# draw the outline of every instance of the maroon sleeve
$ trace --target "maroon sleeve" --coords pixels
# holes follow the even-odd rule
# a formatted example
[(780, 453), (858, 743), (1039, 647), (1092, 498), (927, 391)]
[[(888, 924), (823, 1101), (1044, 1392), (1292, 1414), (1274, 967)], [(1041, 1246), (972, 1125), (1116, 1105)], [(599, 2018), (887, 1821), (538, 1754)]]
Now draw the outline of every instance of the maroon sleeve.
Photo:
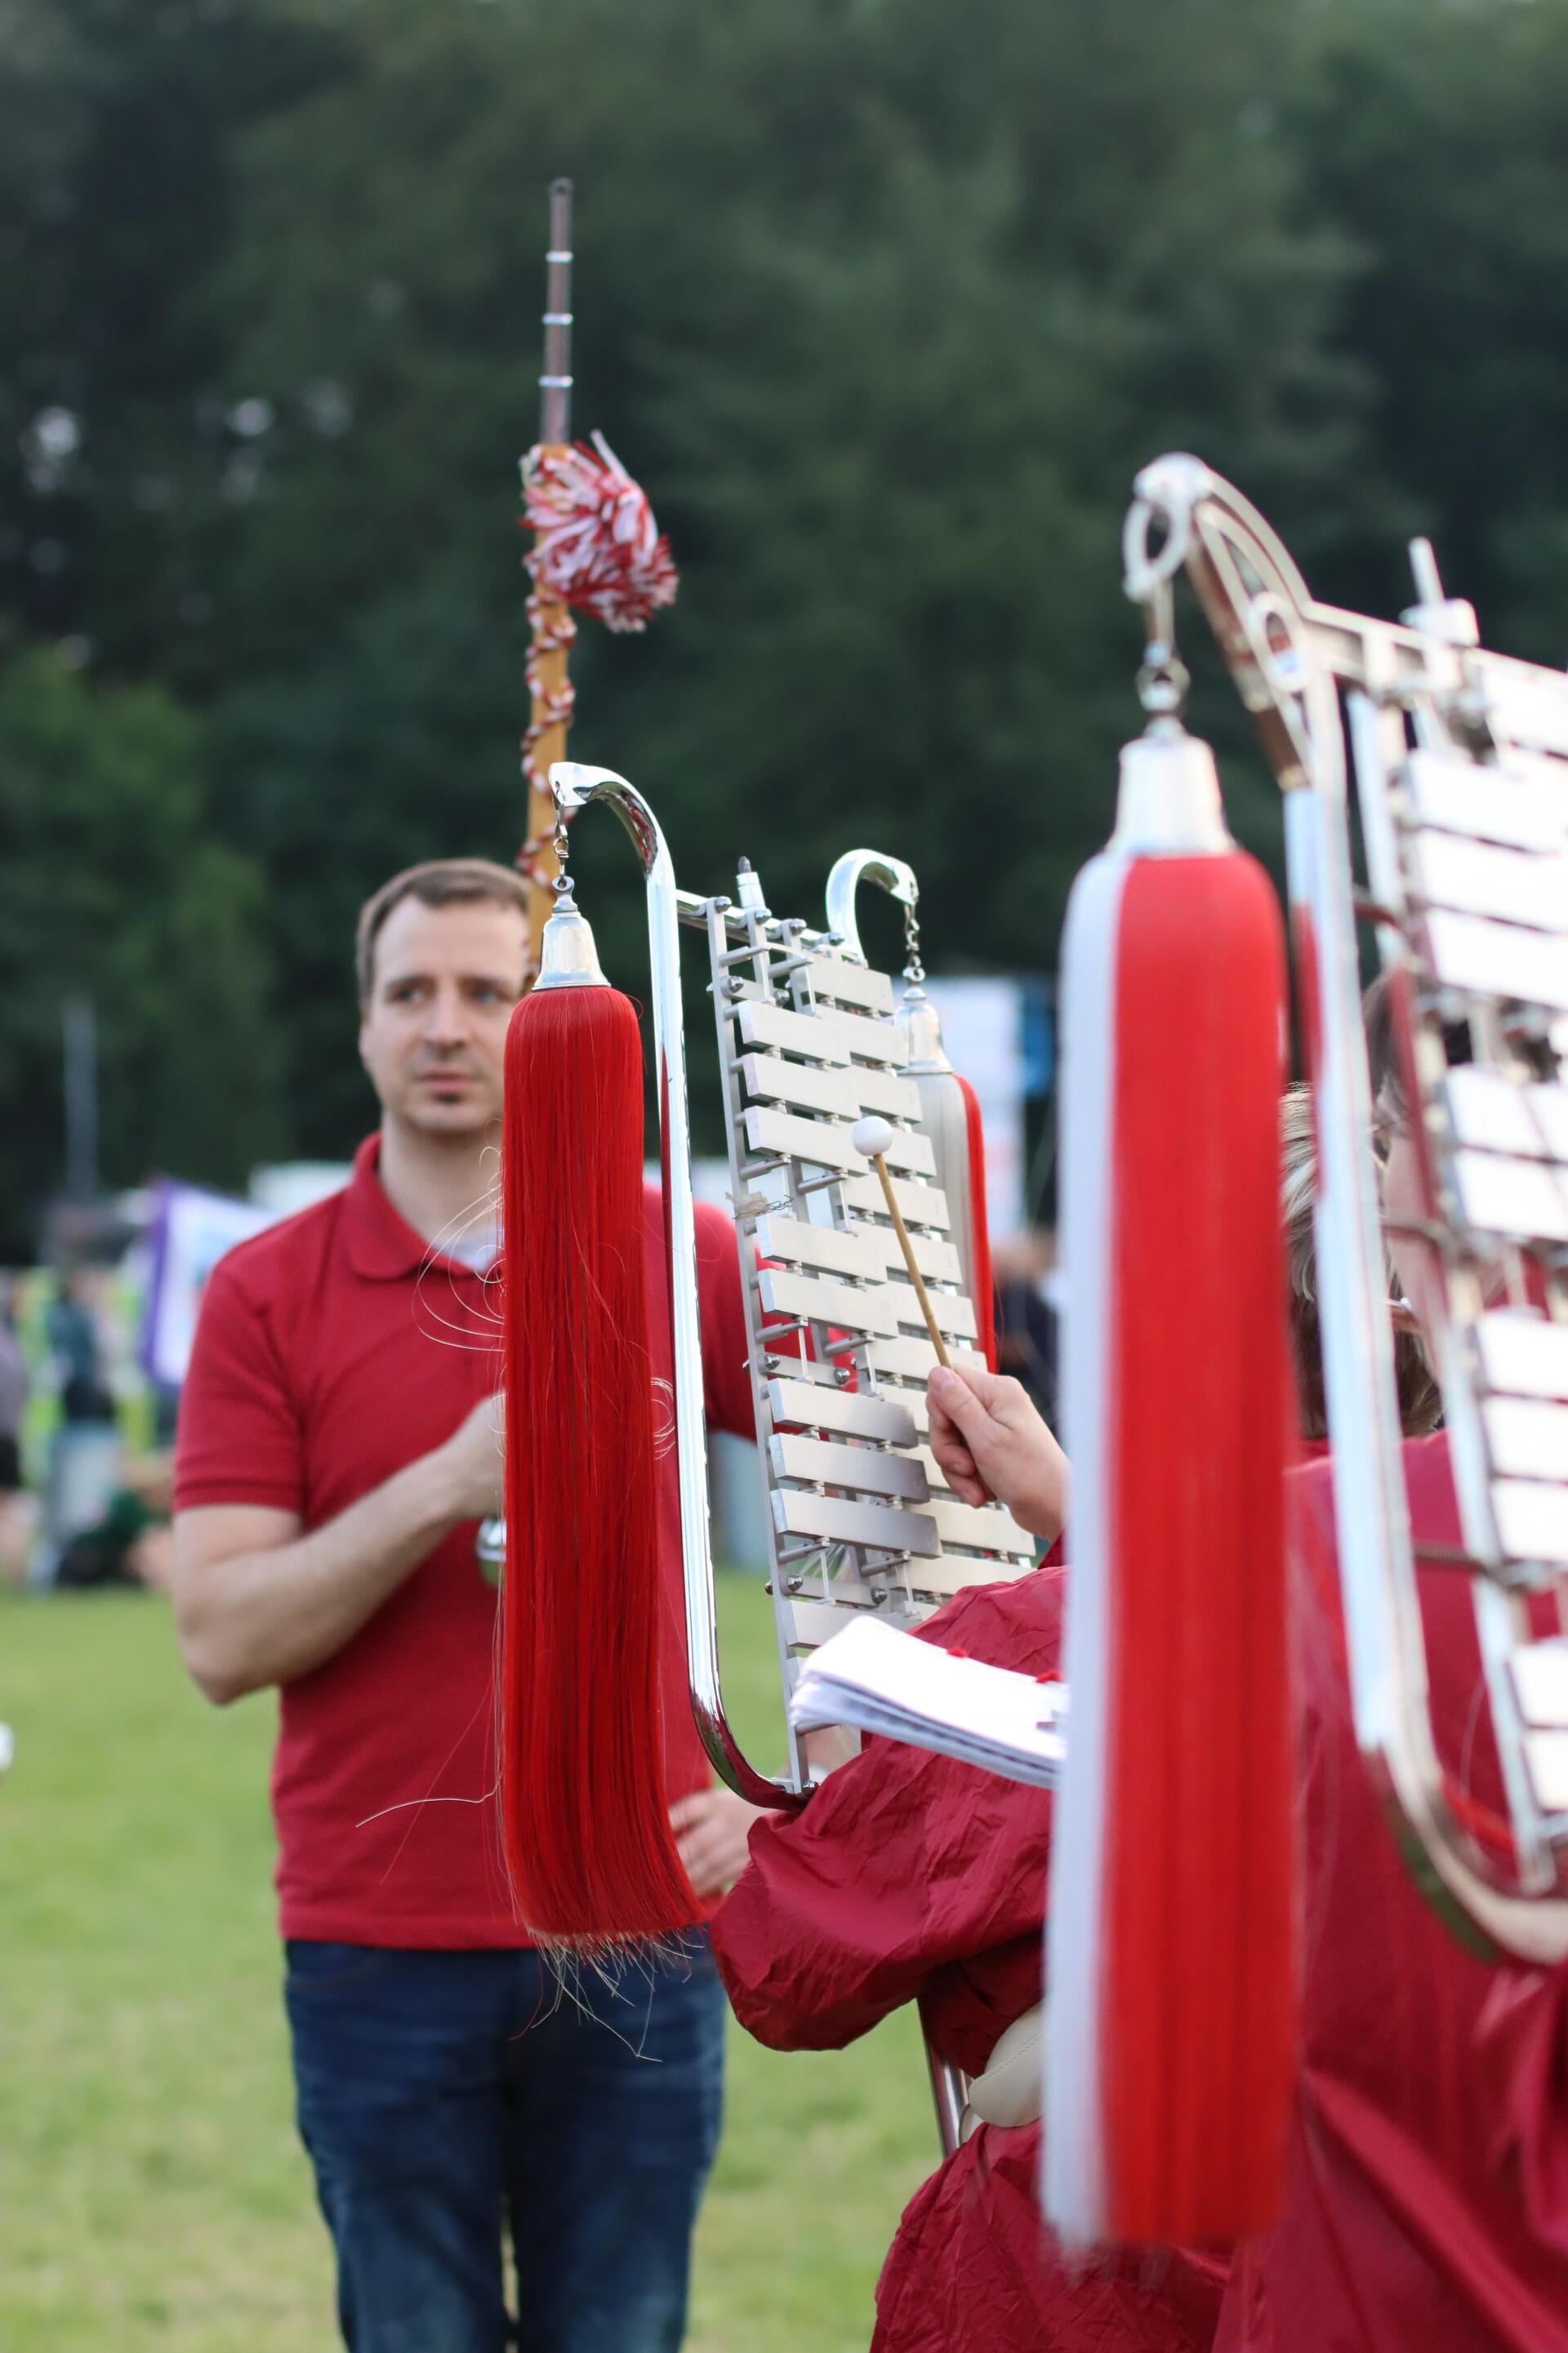
[(700, 1304), (707, 1412), (709, 1426), (750, 1439), (755, 1436), (736, 1229), (724, 1212), (710, 1204), (700, 1204), (695, 1210)]
[(205, 1287), (188, 1372), (181, 1396), (176, 1443), (174, 1501), (176, 1511), (213, 1504), (254, 1504), (302, 1514), (305, 1486), (301, 1431), (297, 1408), (264, 1303), (248, 1291), (232, 1261), (225, 1259), (215, 1267)]
[[(712, 1922), (713, 1947), (736, 2014), (756, 2039), (780, 2048), (837, 2048), (921, 1992), (933, 1973), (1023, 1938), (1037, 1938), (1043, 1915), (1051, 1808), (1048, 1795), (904, 1744), (873, 1738), (856, 1759), (837, 1768), (800, 1813), (766, 1815), (752, 1831), (749, 1866)], [(921, 1630), (925, 1638), (1036, 1673), (1053, 1671), (1059, 1640), (1059, 1579), (1047, 1572), (1012, 1588), (984, 1588), (950, 1604)]]

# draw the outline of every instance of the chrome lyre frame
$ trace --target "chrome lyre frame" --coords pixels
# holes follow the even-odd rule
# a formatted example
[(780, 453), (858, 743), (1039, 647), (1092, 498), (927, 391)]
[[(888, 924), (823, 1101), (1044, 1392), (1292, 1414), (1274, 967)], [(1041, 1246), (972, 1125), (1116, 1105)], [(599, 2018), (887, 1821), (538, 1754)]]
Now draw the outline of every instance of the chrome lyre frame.
[[(1479, 726), (1488, 690), (1516, 700), (1531, 693), (1530, 668), (1491, 654), (1466, 655), (1435, 607), (1423, 628), (1384, 624), (1317, 604), (1279, 538), (1244, 498), (1192, 456), (1164, 457), (1139, 474), (1124, 541), (1128, 596), (1165, 613), (1173, 575), (1186, 570), (1283, 790), (1288, 878), (1306, 1029), (1316, 1049), (1313, 1079), (1320, 1166), (1315, 1239), (1342, 1589), (1356, 1736), (1415, 1877), (1449, 1923), (1467, 1941), (1542, 1966), (1568, 1956), (1568, 1899), (1510, 1881), (1452, 1808), (1431, 1727), (1422, 1620), (1404, 1475), (1391, 1323), (1372, 1143), (1373, 1104), (1363, 1029), (1341, 691), (1345, 690), (1356, 752), (1380, 754), (1391, 724), (1403, 745), (1402, 706), (1418, 694), (1441, 700), (1455, 733)], [(1374, 876), (1382, 849), (1369, 823), (1367, 847)], [(1466, 1432), (1455, 1431), (1462, 1486)]]
[[(912, 867), (900, 859), (863, 848), (842, 854), (830, 871), (825, 896), (829, 935), (843, 942), (846, 952), (865, 962), (858, 923), (858, 892), (862, 881), (876, 884), (913, 914), (919, 903), (919, 884)], [(939, 2134), (944, 2155), (951, 2155), (963, 2140), (970, 2086), (970, 2077), (952, 2062), (942, 2057), (928, 2040), (925, 2048)]]
[(860, 963), (866, 960), (859, 938), (857, 910), (858, 890), (862, 880), (874, 883), (911, 912), (919, 905), (919, 884), (913, 870), (903, 860), (863, 848), (842, 854), (830, 871), (825, 893), (829, 936), (842, 941), (847, 952)]
[[(681, 922), (703, 932), (726, 919), (728, 902), (706, 901), (679, 891), (663, 832), (645, 798), (626, 778), (606, 769), (564, 761), (552, 765), (549, 788), (563, 813), (601, 801), (615, 811), (634, 843), (643, 868), (647, 892), (654, 1039), (658, 1075), (667, 1266), (672, 1322), (675, 1437), (679, 1493), (689, 1680), (697, 1728), (716, 1771), (734, 1790), (755, 1804), (798, 1807), (814, 1788), (791, 1739), (792, 1772), (788, 1779), (767, 1777), (750, 1765), (729, 1724), (722, 1699), (710, 1526), (679, 932)], [(858, 949), (854, 896), (860, 879), (874, 881), (911, 909), (919, 894), (913, 872), (903, 861), (862, 850), (838, 861), (829, 886), (830, 923)], [(962, 2138), (968, 2078), (927, 2043), (927, 2059), (942, 2154), (951, 2156)]]
[[(565, 813), (602, 802), (619, 818), (639, 857), (646, 882), (666, 1252), (673, 1344), (673, 1414), (679, 1498), (689, 1682), (696, 1726), (710, 1761), (726, 1784), (752, 1803), (775, 1807), (801, 1803), (808, 1790), (759, 1772), (745, 1757), (729, 1724), (722, 1699), (711, 1544), (689, 1124), (680, 979), (679, 926), (684, 908), (662, 829), (645, 798), (627, 779), (607, 769), (569, 761), (552, 764), (548, 781), (558, 809)], [(689, 913), (700, 923), (705, 902), (689, 901)]]

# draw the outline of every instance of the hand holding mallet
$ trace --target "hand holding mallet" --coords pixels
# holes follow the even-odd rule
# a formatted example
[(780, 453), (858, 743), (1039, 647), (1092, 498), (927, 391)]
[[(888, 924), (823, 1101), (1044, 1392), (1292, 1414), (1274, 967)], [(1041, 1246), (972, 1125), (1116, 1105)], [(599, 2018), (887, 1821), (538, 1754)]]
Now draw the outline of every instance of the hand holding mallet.
[[(912, 1243), (895, 1197), (884, 1157), (895, 1132), (884, 1118), (868, 1114), (855, 1124), (850, 1138), (853, 1147), (869, 1161), (877, 1173), (905, 1262), (939, 1365), (952, 1371), (951, 1362), (933, 1311), (931, 1302), (915, 1258)], [(984, 1496), (989, 1497), (989, 1491), (976, 1472), (976, 1481)]]

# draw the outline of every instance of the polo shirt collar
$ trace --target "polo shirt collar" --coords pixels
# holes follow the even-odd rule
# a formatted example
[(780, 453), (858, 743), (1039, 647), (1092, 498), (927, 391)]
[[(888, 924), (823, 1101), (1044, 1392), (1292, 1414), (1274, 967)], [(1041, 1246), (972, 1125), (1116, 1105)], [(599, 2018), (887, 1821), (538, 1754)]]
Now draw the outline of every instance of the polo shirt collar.
[(435, 1248), (413, 1229), (393, 1205), (379, 1177), (382, 1135), (378, 1130), (364, 1139), (356, 1152), (350, 1180), (343, 1197), (343, 1232), (349, 1261), (355, 1273), (369, 1280), (409, 1280), (433, 1266), (478, 1281), (483, 1278), (472, 1266)]

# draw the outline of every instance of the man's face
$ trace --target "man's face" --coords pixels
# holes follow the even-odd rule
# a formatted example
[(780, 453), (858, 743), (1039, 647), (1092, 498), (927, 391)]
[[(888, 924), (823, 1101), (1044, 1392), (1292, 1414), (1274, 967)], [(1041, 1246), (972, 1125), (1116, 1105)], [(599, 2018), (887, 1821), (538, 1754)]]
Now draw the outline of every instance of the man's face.
[(387, 1119), (431, 1137), (467, 1138), (481, 1134), (500, 1118), (505, 1038), (511, 1011), (521, 991), (528, 931), (520, 909), (483, 901), (429, 907), (411, 896), (395, 906), (375, 941), (370, 997), (363, 1012), (359, 1050)]

